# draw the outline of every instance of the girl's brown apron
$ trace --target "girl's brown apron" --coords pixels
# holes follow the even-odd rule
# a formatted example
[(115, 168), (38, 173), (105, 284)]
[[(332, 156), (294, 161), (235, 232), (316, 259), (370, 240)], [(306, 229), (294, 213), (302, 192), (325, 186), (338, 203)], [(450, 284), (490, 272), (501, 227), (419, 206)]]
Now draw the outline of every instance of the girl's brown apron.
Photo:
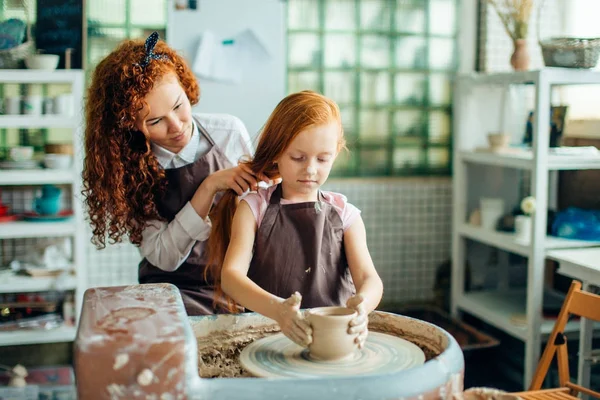
[(272, 195), (256, 237), (254, 252), (248, 274), (249, 278), (267, 291), (283, 298), (287, 298), (297, 290), (302, 296), (301, 308), (335, 305), (345, 305), (347, 299), (354, 294), (355, 290), (348, 267), (343, 242), (343, 224), (340, 215), (331, 205), (322, 201), (281, 205), (280, 200), (283, 192), (279, 184)]
[[(188, 257), (176, 270), (171, 272), (165, 271), (151, 264), (144, 258), (139, 265), (139, 283), (171, 283), (179, 288), (188, 315), (201, 315), (214, 314), (223, 310), (213, 308), (214, 289), (212, 282), (204, 281), (205, 262), (204, 242), (198, 241), (194, 245)], [(164, 170), (167, 181), (167, 188), (164, 194), (156, 196), (156, 203), (159, 214), (170, 223), (176, 215), (193, 196), (200, 184), (211, 174), (220, 170), (233, 167), (230, 162), (219, 147), (215, 145), (213, 139), (196, 118), (194, 118), (200, 132), (212, 146), (208, 152), (193, 163), (177, 168)], [(220, 196), (215, 196), (214, 205)]]

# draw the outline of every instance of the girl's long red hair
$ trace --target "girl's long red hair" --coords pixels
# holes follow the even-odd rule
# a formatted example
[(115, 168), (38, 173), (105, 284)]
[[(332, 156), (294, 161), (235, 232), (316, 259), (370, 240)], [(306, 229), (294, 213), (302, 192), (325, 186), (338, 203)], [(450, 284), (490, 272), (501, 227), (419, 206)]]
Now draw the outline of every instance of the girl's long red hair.
[(198, 103), (199, 87), (195, 77), (183, 58), (161, 40), (155, 45), (154, 52), (167, 57), (159, 59), (151, 59), (145, 67), (139, 66), (146, 54), (143, 40), (128, 40), (121, 44), (98, 64), (94, 71), (87, 95), (85, 107), (85, 132), (84, 145), (86, 154), (83, 170), (83, 194), (93, 232), (92, 242), (99, 248), (105, 247), (106, 237), (111, 242), (119, 242), (127, 235), (133, 244), (140, 245), (142, 238), (142, 232), (149, 220), (161, 219), (154, 204), (154, 196), (165, 188), (164, 172), (152, 152), (149, 140), (135, 128), (137, 114), (144, 107), (144, 99), (158, 81), (171, 74), (177, 77), (191, 104)]
[[(338, 122), (340, 128), (339, 132), (338, 151), (344, 148), (345, 144), (339, 108), (335, 102), (322, 95), (312, 91), (302, 91), (287, 96), (277, 105), (264, 126), (253, 159), (244, 163), (256, 174), (263, 174), (272, 179), (280, 178), (275, 160), (279, 159), (290, 144), (299, 133), (312, 126), (326, 124), (334, 121)], [(221, 285), (221, 276), (222, 266), (231, 236), (231, 226), (237, 203), (237, 194), (232, 190), (227, 190), (218, 203), (211, 211), (212, 231), (207, 244), (208, 265), (205, 271), (205, 279), (211, 278), (215, 284), (215, 304), (222, 299), (226, 300), (228, 310), (234, 313), (237, 309), (233, 300), (224, 294)]]

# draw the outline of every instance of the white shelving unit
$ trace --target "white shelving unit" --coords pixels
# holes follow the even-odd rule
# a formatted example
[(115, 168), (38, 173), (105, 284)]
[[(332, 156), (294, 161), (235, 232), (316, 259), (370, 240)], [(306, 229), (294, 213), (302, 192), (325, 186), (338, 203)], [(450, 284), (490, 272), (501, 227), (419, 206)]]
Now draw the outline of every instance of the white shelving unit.
[[(455, 83), (454, 100), (453, 205), (452, 284), (452, 314), (457, 317), (462, 312), (466, 312), (525, 342), (524, 389), (528, 387), (539, 359), (542, 342), (552, 329), (554, 321), (545, 321), (542, 316), (544, 265), (548, 250), (600, 246), (600, 242), (590, 242), (562, 239), (546, 235), (548, 199), (549, 171), (563, 170), (600, 169), (600, 156), (573, 156), (549, 154), (549, 112), (551, 104), (551, 91), (553, 87), (563, 85), (600, 84), (600, 72), (554, 68), (546, 68), (542, 70), (491, 74), (471, 74), (458, 76)], [(469, 168), (476, 168), (482, 165), (531, 171), (531, 194), (536, 200), (536, 210), (532, 222), (532, 236), (527, 244), (515, 240), (512, 234), (487, 230), (467, 224), (468, 189), (467, 174)], [(500, 154), (477, 152), (473, 147), (476, 138), (484, 138), (488, 132), (477, 131), (478, 127), (472, 120), (474, 112), (467, 105), (473, 98), (475, 91), (483, 86), (506, 88), (512, 85), (529, 85), (535, 89), (534, 129), (532, 152), (520, 154)], [(472, 240), (527, 257), (528, 261), (526, 290), (502, 290), (465, 292), (466, 239)], [(526, 323), (520, 326), (514, 323), (514, 316), (526, 314)], [(566, 330), (573, 331), (579, 328), (579, 323), (571, 323)]]
[[(0, 128), (68, 128), (72, 130), (72, 141), (74, 150), (73, 167), (63, 170), (44, 169), (40, 170), (0, 170), (0, 187), (31, 186), (50, 184), (67, 185), (71, 186), (73, 217), (67, 220), (52, 222), (40, 222), (18, 221), (0, 224), (0, 240), (25, 238), (72, 237), (73, 243), (73, 263), (76, 274), (50, 278), (0, 275), (0, 293), (19, 293), (61, 290), (74, 290), (77, 314), (78, 316), (87, 282), (85, 263), (85, 230), (82, 205), (80, 200), (81, 184), (81, 171), (83, 159), (82, 150), (82, 114), (85, 76), (83, 70), (58, 70), (54, 71), (32, 70), (0, 70), (0, 84), (70, 84), (73, 97), (73, 116), (55, 115), (0, 115)], [(77, 327), (62, 326), (54, 329), (44, 330), (22, 330), (10, 332), (0, 332), (0, 346), (6, 346), (74, 341)]]

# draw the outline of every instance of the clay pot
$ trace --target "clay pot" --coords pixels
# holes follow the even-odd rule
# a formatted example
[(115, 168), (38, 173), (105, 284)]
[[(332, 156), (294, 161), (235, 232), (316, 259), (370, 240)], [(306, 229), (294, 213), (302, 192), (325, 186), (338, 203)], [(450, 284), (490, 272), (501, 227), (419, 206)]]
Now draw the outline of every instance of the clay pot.
[(354, 310), (344, 307), (320, 307), (308, 310), (306, 316), (313, 330), (312, 337), (313, 341), (309, 346), (309, 356), (317, 360), (326, 360), (326, 361), (343, 359), (352, 355), (358, 346), (355, 342), (356, 334), (348, 334), (349, 322), (358, 315)]
[(511, 65), (515, 71), (525, 71), (529, 69), (530, 61), (530, 57), (527, 45), (526, 39), (517, 39), (513, 42), (514, 46), (514, 50), (511, 56), (510, 61)]

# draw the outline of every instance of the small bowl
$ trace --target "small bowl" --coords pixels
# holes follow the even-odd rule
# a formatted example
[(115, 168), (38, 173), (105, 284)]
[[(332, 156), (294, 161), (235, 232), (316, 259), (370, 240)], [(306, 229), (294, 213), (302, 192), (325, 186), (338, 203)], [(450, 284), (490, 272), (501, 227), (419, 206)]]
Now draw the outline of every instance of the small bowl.
[(491, 148), (496, 149), (504, 148), (508, 146), (510, 140), (510, 136), (508, 134), (500, 133), (490, 133), (487, 137), (489, 145)]
[(57, 68), (59, 61), (60, 56), (53, 54), (34, 54), (25, 58), (25, 64), (28, 69), (49, 70), (54, 70)]
[(72, 156), (67, 154), (45, 154), (43, 162), (45, 167), (51, 169), (66, 169), (70, 167), (72, 162)]
[(34, 148), (31, 146), (17, 146), (9, 149), (9, 159), (13, 161), (19, 162), (26, 161), (30, 160), (33, 156), (34, 152)]

